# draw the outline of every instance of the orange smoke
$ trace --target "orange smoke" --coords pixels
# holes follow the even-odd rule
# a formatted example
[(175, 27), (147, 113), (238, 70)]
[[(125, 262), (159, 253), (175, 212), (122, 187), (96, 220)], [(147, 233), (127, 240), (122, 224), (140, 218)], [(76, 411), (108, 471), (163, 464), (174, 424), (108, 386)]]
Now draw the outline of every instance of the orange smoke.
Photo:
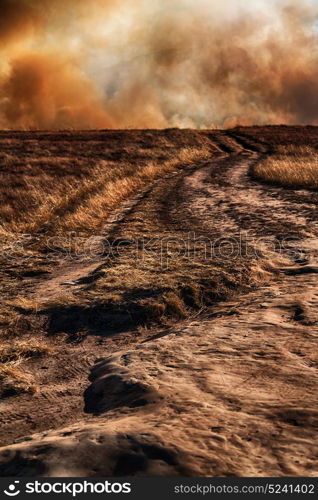
[(83, 76), (77, 66), (65, 58), (52, 54), (36, 54), (30, 53), (19, 58), (12, 63), (10, 75), (2, 87), (6, 97), (2, 106), (2, 111), (8, 123), (18, 128), (27, 129), (41, 128), (39, 129), (62, 128), (101, 128), (112, 127), (113, 123), (111, 119), (103, 108), (102, 98), (98, 98), (92, 82)]
[(238, 124), (289, 123), (318, 124), (318, 81), (317, 6), (312, 0), (246, 0), (243, 5), (239, 0), (151, 0), (64, 0), (62, 8), (60, 0), (1, 0), (0, 37), (0, 127), (16, 129), (103, 128), (189, 126), (194, 127), (227, 126)]

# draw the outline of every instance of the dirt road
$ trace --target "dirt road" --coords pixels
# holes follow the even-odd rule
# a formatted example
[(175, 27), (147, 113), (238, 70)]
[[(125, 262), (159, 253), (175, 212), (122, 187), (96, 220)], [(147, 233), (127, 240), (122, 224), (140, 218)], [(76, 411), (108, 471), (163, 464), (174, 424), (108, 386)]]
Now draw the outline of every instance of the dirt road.
[[(1, 424), (7, 435), (0, 453), (0, 470), (2, 475), (75, 476), (164, 475), (243, 476), (314, 476), (317, 472), (315, 437), (318, 423), (317, 394), (318, 285), (318, 253), (317, 194), (304, 191), (293, 191), (259, 184), (251, 178), (252, 167), (269, 151), (265, 141), (237, 132), (211, 132), (220, 152), (211, 161), (171, 174), (122, 208), (101, 236), (130, 242), (120, 259), (134, 259), (137, 239), (141, 235), (148, 240), (164, 238), (171, 242), (171, 264), (178, 254), (180, 242), (193, 235), (229, 261), (246, 256), (237, 253), (252, 249), (259, 258), (259, 287), (226, 300), (168, 328), (123, 328), (109, 336), (90, 335), (84, 344), (67, 346), (42, 368), (40, 395), (19, 397), (16, 406), (9, 400), (2, 404)], [(103, 256), (92, 260), (64, 265), (45, 281), (30, 281), (29, 293), (38, 296), (47, 288), (51, 298), (62, 289), (86, 290), (90, 285), (79, 279), (95, 275), (91, 270), (110, 267)], [(59, 311), (50, 324), (56, 331), (63, 312)]]

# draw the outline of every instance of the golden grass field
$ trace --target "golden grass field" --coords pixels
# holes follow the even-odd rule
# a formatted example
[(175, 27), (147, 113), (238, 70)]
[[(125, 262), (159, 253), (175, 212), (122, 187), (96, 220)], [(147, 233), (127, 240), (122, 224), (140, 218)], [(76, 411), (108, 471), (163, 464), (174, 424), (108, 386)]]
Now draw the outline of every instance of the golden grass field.
[(294, 188), (301, 188), (318, 189), (318, 158), (317, 151), (313, 148), (305, 146), (291, 146), (283, 146), (277, 149), (277, 151), (258, 164), (254, 172), (257, 178), (266, 182)]

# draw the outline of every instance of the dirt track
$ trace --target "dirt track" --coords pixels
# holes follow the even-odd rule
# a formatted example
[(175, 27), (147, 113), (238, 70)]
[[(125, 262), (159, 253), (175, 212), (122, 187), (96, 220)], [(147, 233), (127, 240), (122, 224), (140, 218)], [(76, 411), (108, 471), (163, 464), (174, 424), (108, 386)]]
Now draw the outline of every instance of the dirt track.
[[(250, 179), (250, 171), (267, 149), (263, 142), (239, 133), (214, 132), (213, 139), (221, 152), (211, 161), (169, 176), (126, 206), (101, 235), (133, 241), (137, 235), (185, 239), (190, 232), (198, 237), (227, 238), (252, 242), (251, 246), (275, 271), (261, 287), (218, 305), (197, 318), (187, 320), (166, 330), (125, 331), (108, 339), (91, 336), (86, 343), (58, 353), (44, 370), (41, 393), (33, 397), (23, 396), (13, 405), (11, 400), (3, 403), (1, 423), (6, 433), (8, 446), (0, 449), (1, 475), (85, 475), (89, 476), (116, 475), (223, 475), (256, 476), (313, 475), (317, 472), (314, 442), (318, 416), (316, 394), (317, 383), (318, 291), (317, 284), (318, 260), (317, 196), (301, 190), (293, 197), (291, 191), (262, 185)], [(104, 266), (103, 259), (67, 264), (45, 281), (31, 280), (28, 293), (38, 296), (46, 289), (53, 296), (69, 286), (62, 283), (82, 278), (95, 267)], [(129, 244), (125, 255), (134, 255), (134, 244)], [(24, 439), (35, 431), (41, 433)]]

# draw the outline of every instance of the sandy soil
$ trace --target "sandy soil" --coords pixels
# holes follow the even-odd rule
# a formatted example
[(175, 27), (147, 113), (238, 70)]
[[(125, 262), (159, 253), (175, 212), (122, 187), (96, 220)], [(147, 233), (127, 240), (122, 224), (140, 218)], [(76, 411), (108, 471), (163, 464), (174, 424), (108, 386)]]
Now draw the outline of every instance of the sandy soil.
[[(110, 339), (90, 339), (84, 344), (70, 347), (43, 367), (41, 394), (35, 395), (31, 407), (29, 396), (20, 397), (16, 408), (11, 401), (2, 403), (1, 423), (6, 433), (0, 453), (1, 475), (56, 476), (186, 475), (213, 476), (312, 476), (317, 474), (317, 448), (315, 444), (318, 422), (317, 393), (318, 283), (318, 254), (317, 199), (310, 193), (298, 190), (295, 196), (288, 190), (261, 185), (251, 179), (249, 172), (267, 150), (263, 142), (238, 132), (227, 134), (219, 131), (217, 140), (222, 154), (206, 163), (157, 183), (149, 192), (131, 201), (112, 228), (118, 237), (131, 236), (132, 228), (142, 232), (148, 219), (159, 232), (186, 234), (189, 230), (204, 235), (249, 240), (276, 273), (268, 273), (267, 280), (254, 291), (238, 296), (172, 328), (125, 332)], [(30, 294), (39, 297), (46, 288), (52, 298), (62, 287), (77, 286), (64, 283), (78, 280), (103, 264), (99, 259), (92, 262), (80, 262), (61, 268), (45, 282), (33, 281)]]

